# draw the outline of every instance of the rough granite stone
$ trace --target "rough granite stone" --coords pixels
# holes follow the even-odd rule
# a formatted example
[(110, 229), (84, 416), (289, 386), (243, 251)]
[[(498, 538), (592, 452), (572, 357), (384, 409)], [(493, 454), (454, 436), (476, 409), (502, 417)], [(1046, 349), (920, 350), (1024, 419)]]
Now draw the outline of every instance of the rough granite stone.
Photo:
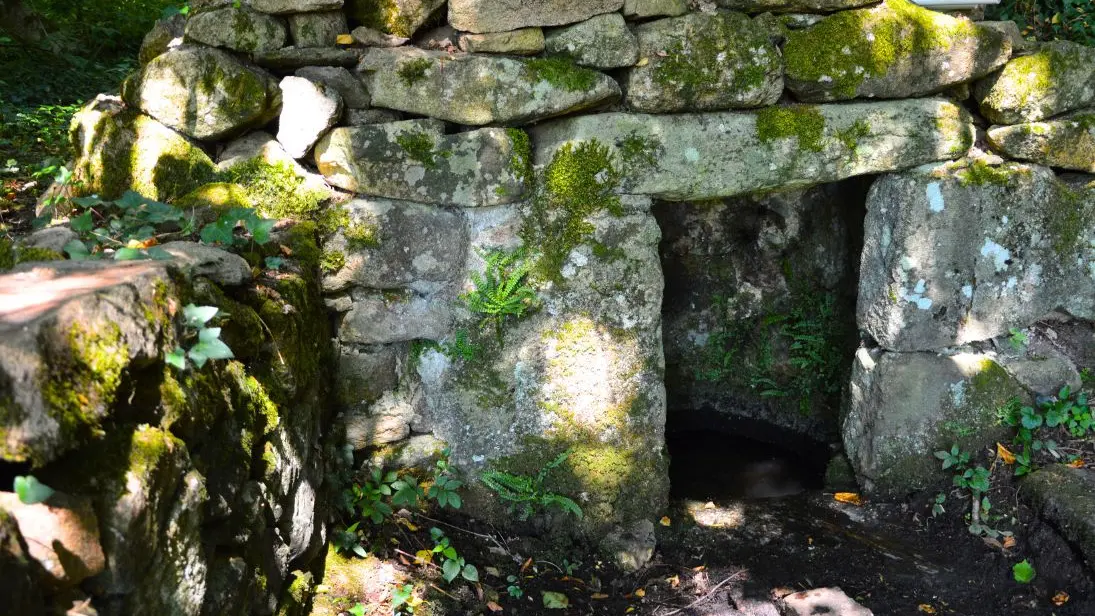
[(225, 7), (198, 13), (188, 19), (184, 28), (187, 41), (246, 53), (265, 52), (281, 48), (286, 44), (287, 35), (285, 23), (281, 19), (245, 8)]
[(398, 387), (401, 368), (407, 359), (408, 350), (406, 345), (393, 344), (376, 347), (359, 348), (348, 346), (342, 346), (339, 351), (338, 370), (338, 388), (339, 402), (345, 407), (366, 405), (376, 401), (385, 391), (394, 391)]
[(204, 276), (219, 285), (228, 286), (238, 286), (251, 280), (252, 276), (250, 265), (241, 256), (216, 247), (188, 241), (175, 241), (162, 244), (161, 247), (174, 257), (174, 265), (189, 276)]
[(359, 54), (357, 50), (322, 47), (287, 47), (279, 50), (254, 55), (254, 62), (260, 66), (281, 71), (293, 70), (309, 66), (332, 66), (353, 67), (359, 62)]
[(992, 126), (987, 133), (989, 141), (994, 149), (1009, 158), (1028, 161), (1053, 167), (1095, 173), (1095, 107), (1056, 117), (1052, 119), (1009, 126)]
[(347, 0), (347, 14), (365, 27), (400, 37), (409, 38), (425, 23), (435, 11), (444, 5), (445, 0)]
[(139, 51), (139, 62), (143, 66), (158, 56), (183, 43), (184, 36), (187, 19), (183, 14), (175, 14), (170, 17), (158, 20), (144, 38)]
[(363, 26), (359, 26), (352, 31), (351, 35), (354, 41), (359, 44), (370, 47), (398, 47), (408, 42), (409, 38), (405, 37), (399, 37), (370, 28)]
[(508, 31), (531, 26), (558, 26), (582, 21), (595, 15), (617, 11), (623, 6), (624, 0), (544, 0), (533, 3), (522, 0), (448, 0), (448, 22), (458, 30), (476, 33)]
[(1095, 189), (1074, 190), (1057, 181), (1050, 169), (1017, 162), (990, 168), (985, 162), (965, 162), (923, 167), (877, 179), (868, 195), (857, 316), (858, 325), (884, 348), (901, 351), (934, 349), (996, 337), (1014, 327), (1023, 328), (1058, 308), (1078, 318), (1095, 318)]
[(401, 441), (410, 434), (410, 425), (415, 415), (415, 409), (402, 393), (388, 391), (366, 409), (356, 408), (348, 411), (343, 419), (347, 441), (356, 451), (375, 446)]
[(783, 49), (787, 87), (800, 101), (820, 102), (861, 98), (905, 98), (934, 93), (984, 76), (1006, 63), (1011, 53), (1010, 41), (1000, 32), (942, 13), (919, 7), (906, 0), (886, 0), (877, 6), (838, 13), (809, 28), (790, 31)]
[(348, 109), (344, 113), (343, 124), (351, 127), (356, 126), (397, 122), (403, 119), (404, 115), (400, 112), (391, 110), (370, 108), (370, 109)]
[(383, 289), (403, 288), (415, 284), (417, 289), (426, 283), (441, 285), (454, 279), (463, 265), (467, 243), (461, 214), (432, 205), (373, 198), (352, 200), (344, 205), (350, 216), (349, 225), (339, 230), (324, 243), (326, 248), (346, 253), (346, 264), (336, 272), (323, 276), (324, 292), (338, 292), (352, 285)]
[(338, 338), (342, 343), (363, 344), (383, 344), (421, 339), (441, 340), (448, 335), (452, 327), (452, 312), (451, 307), (435, 299), (414, 295), (393, 298), (373, 293), (355, 292), (353, 306), (343, 319), (338, 331)]
[(444, 135), (442, 122), (434, 120), (409, 120), (403, 122), (336, 128), (320, 141), (315, 148), (315, 161), (318, 168), (331, 185), (360, 194), (413, 201), (472, 207), (502, 204), (519, 200), (526, 191), (526, 177), (519, 161), (521, 154), (512, 134), (501, 128), (488, 128), (452, 135)]
[(339, 93), (347, 110), (360, 109), (368, 109), (370, 105), (370, 97), (367, 89), (362, 81), (353, 73), (343, 67), (334, 67), (318, 66), (301, 68), (295, 71), (294, 76), (305, 78), (315, 83), (324, 85), (334, 89)]
[(275, 14), (283, 14), (300, 13), (341, 9), (344, 4), (343, 0), (251, 0), (251, 4), (255, 10)]
[(627, 104), (635, 111), (657, 113), (684, 111), (704, 111), (765, 106), (777, 102), (783, 90), (783, 69), (779, 51), (769, 37), (767, 26), (740, 13), (721, 12), (712, 14), (697, 13), (645, 23), (635, 29), (639, 44), (640, 66), (629, 70), (627, 80)]
[(282, 144), (289, 155), (297, 159), (303, 158), (311, 149), (314, 144), (339, 122), (343, 111), (343, 101), (337, 90), (322, 83), (316, 83), (301, 77), (284, 77), (280, 84), (283, 103), (278, 126), (277, 140)]
[(492, 53), (522, 55), (535, 55), (545, 50), (545, 38), (542, 28), (524, 28), (507, 32), (477, 34), (463, 33), (459, 35), (457, 45), (462, 51), (470, 53)]
[(1089, 570), (1095, 570), (1095, 483), (1095, 473), (1088, 469), (1073, 469), (1060, 463), (1037, 470), (1022, 480), (1019, 494), (1044, 519), (1053, 525), (1083, 556)]
[(452, 56), (444, 52), (428, 52), (411, 48), (389, 49), (372, 48), (365, 51), (359, 70), (363, 71), (374, 105), (458, 123), (477, 126), (490, 124), (517, 125), (610, 103), (619, 98), (620, 90), (615, 81), (603, 74), (571, 66), (558, 67), (559, 61), (529, 60), (492, 56), (462, 55)]
[(596, 16), (578, 24), (551, 31), (546, 36), (545, 48), (548, 54), (567, 56), (578, 65), (601, 69), (607, 69), (631, 66), (638, 60), (638, 43), (636, 37), (629, 29), (623, 17), (618, 12)]
[(879, 0), (716, 0), (716, 4), (720, 7), (754, 14), (766, 12), (781, 13), (827, 13), (852, 9), (876, 3)]
[(97, 575), (105, 569), (106, 561), (100, 542), (98, 522), (90, 501), (83, 497), (76, 497), (56, 492), (45, 502), (31, 505), (23, 504), (15, 493), (0, 492), (0, 510), (5, 510), (13, 516), (18, 524), (20, 534), (26, 542), (29, 556), (40, 564), (44, 573), (41, 580), (52, 589), (75, 586), (88, 577)]
[[(548, 165), (559, 148), (593, 140), (610, 148), (622, 176), (619, 191), (625, 194), (644, 194), (667, 200), (698, 200), (833, 181), (853, 176), (903, 168), (962, 156), (972, 143), (973, 129), (968, 114), (958, 106), (939, 98), (841, 105), (772, 107), (758, 112), (663, 115), (612, 113), (564, 119), (538, 125), (530, 130), (535, 165)], [(923, 130), (925, 126), (936, 126), (936, 131)]]
[(289, 30), (294, 46), (303, 48), (312, 47), (334, 47), (337, 43), (337, 36), (350, 33), (345, 14), (341, 11), (327, 11), (326, 12), (300, 13), (289, 15)]
[(996, 124), (1013, 124), (1036, 121), (1095, 104), (1095, 55), (1090, 47), (1066, 41), (1056, 41), (1041, 45), (1036, 53), (1012, 59), (999, 71), (976, 83), (973, 91), (983, 115)]
[(689, 8), (688, 0), (625, 0), (623, 8), (624, 16), (631, 19), (643, 19), (651, 17), (673, 17), (682, 15), (688, 12)]
[[(998, 423), (996, 410), (1013, 397), (1025, 395), (1022, 386), (987, 355), (965, 352), (949, 356), (933, 353), (898, 353), (859, 349), (853, 365), (847, 414), (843, 426), (843, 440), (846, 452), (866, 493), (887, 498), (902, 498), (911, 493), (928, 488), (939, 479), (938, 461), (931, 453), (957, 445), (965, 451), (978, 451), (1009, 439), (1009, 428)], [(947, 425), (960, 425), (964, 435), (957, 434)]]
[(0, 508), (0, 590), (5, 598), (5, 606), (15, 614), (26, 616), (43, 616), (45, 602), (42, 596), (42, 586), (36, 578), (32, 578), (32, 573), (37, 566), (27, 554), (28, 549), (20, 535), (16, 519)]
[(127, 103), (182, 134), (201, 140), (219, 140), (244, 130), (264, 124), (278, 114), (281, 103), (277, 83), (269, 74), (246, 66), (229, 54), (216, 49), (201, 47), (182, 47), (156, 57), (123, 84), (122, 97)]

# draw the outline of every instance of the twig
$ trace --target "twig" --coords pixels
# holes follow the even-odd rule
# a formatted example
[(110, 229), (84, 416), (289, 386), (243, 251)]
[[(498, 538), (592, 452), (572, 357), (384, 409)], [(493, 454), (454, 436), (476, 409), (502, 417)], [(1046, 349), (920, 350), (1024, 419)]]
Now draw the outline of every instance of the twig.
[(707, 600), (722, 586), (731, 581), (744, 577), (745, 571), (743, 570), (729, 576), (717, 584), (702, 596), (683, 608), (679, 608), (664, 615), (665, 616), (671, 616), (692, 608)]
[(445, 591), (439, 587), (435, 584), (431, 582), (429, 586), (434, 589), (446, 596), (455, 601), (459, 601), (459, 599), (453, 595)]
[(413, 515), (434, 523), (474, 536), (491, 541), (496, 546), (507, 554), (511, 554), (510, 550), (499, 542), (496, 537), (486, 534), (480, 533), (464, 528), (439, 520), (430, 517), (418, 512), (411, 512)]

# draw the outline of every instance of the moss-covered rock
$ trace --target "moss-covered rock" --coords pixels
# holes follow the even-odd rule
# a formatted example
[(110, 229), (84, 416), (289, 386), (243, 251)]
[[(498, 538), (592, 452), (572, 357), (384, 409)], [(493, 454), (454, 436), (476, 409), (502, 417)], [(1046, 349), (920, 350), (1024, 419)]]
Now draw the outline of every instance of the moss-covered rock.
[(994, 126), (989, 129), (988, 138), (993, 148), (1010, 158), (1029, 161), (1053, 167), (1095, 173), (1095, 108), (1070, 113), (1053, 119), (1010, 126)]
[(1024, 122), (1033, 122), (1092, 105), (1095, 100), (1095, 54), (1090, 47), (1067, 41), (1056, 41), (1041, 45), (1037, 52), (1012, 59), (999, 71), (976, 83), (974, 93), (982, 114), (996, 124), (1014, 124)]
[(122, 95), (127, 104), (138, 109), (180, 133), (201, 140), (217, 140), (266, 123), (278, 114), (281, 104), (277, 82), (268, 73), (246, 66), (224, 51), (205, 47), (183, 47), (158, 56), (123, 84)]
[(800, 100), (814, 102), (845, 100), (859, 97), (900, 98), (927, 94), (982, 77), (1005, 63), (1011, 54), (1010, 40), (996, 30), (979, 26), (967, 20), (922, 8), (906, 0), (886, 0), (879, 6), (837, 13), (806, 29), (790, 31), (784, 48), (787, 86)]
[(347, 13), (359, 23), (371, 29), (400, 37), (411, 37), (421, 26), (425, 24), (432, 14), (443, 5), (445, 0), (347, 0)]
[(759, 13), (769, 11), (776, 13), (826, 13), (851, 9), (875, 3), (878, 0), (717, 0), (717, 4), (721, 7), (752, 13)]
[(543, 30), (539, 28), (524, 28), (507, 32), (476, 34), (462, 33), (458, 39), (457, 44), (461, 50), (470, 53), (495, 53), (519, 55), (534, 55), (544, 51), (545, 41)]
[(849, 405), (843, 428), (845, 449), (863, 488), (870, 494), (891, 498), (900, 498), (946, 480), (933, 453), (956, 444), (964, 451), (976, 452), (1008, 438), (1009, 429), (998, 422), (997, 413), (1011, 398), (1026, 396), (1022, 386), (990, 357), (975, 353), (960, 353), (949, 356), (932, 353), (893, 353), (861, 349), (856, 355), (851, 382)]
[(498, 128), (488, 128), (452, 135), (443, 135), (443, 124), (435, 120), (410, 120), (385, 124), (335, 128), (315, 146), (315, 164), (331, 184), (360, 194), (419, 202), (438, 203), (468, 207), (498, 205), (518, 201), (527, 192), (526, 165), (513, 163), (523, 156), (518, 137), (523, 134)]
[(252, 53), (278, 49), (284, 46), (287, 38), (286, 26), (282, 20), (244, 7), (227, 6), (197, 13), (186, 21), (185, 36), (190, 41), (214, 47), (220, 47), (239, 52)]
[(972, 145), (973, 129), (969, 115), (959, 106), (941, 99), (919, 99), (906, 101), (769, 108), (757, 112), (661, 115), (613, 113), (576, 117), (541, 124), (530, 130), (534, 145), (533, 161), (538, 167), (549, 164), (559, 149), (595, 140), (606, 147), (619, 162), (620, 177), (615, 191), (624, 194), (642, 194), (673, 201), (692, 201), (808, 185), (959, 157)]
[(780, 55), (765, 26), (739, 13), (722, 12), (712, 14), (698, 13), (641, 24), (636, 30), (639, 44), (640, 66), (629, 70), (626, 102), (636, 111), (655, 113), (682, 111), (705, 111), (757, 107), (776, 103), (783, 89), (782, 64)]
[(1057, 464), (1036, 471), (1022, 481), (1020, 495), (1033, 507), (1040, 517), (1047, 521), (1071, 543), (1083, 555), (1089, 570), (1095, 570), (1095, 483), (1095, 474), (1091, 470), (1070, 468), (1062, 464)]
[(293, 43), (296, 47), (332, 47), (336, 45), (339, 35), (348, 34), (350, 30), (347, 23), (346, 15), (342, 10), (331, 11), (300, 13), (294, 13), (289, 16), (289, 28)]
[(577, 66), (563, 58), (529, 60), (485, 55), (450, 55), (443, 52), (429, 52), (407, 47), (393, 49), (371, 48), (366, 51), (360, 66), (375, 105), (467, 125), (519, 125), (549, 117), (591, 108), (617, 100), (620, 95), (619, 85), (606, 75)]
[(107, 199), (119, 198), (126, 190), (133, 190), (148, 198), (165, 201), (180, 197), (213, 179), (214, 167), (212, 160), (196, 145), (156, 120), (124, 108), (119, 100), (112, 97), (101, 96), (86, 106), (73, 117), (69, 137), (76, 154), (73, 174), (82, 182), (81, 189)]
[(618, 12), (596, 16), (578, 24), (549, 32), (546, 38), (546, 51), (550, 54), (570, 57), (577, 65), (603, 69), (607, 69), (631, 66), (638, 60), (638, 43), (634, 34), (629, 30), (623, 17)]
[(513, 3), (506, 0), (450, 0), (448, 7), (448, 21), (455, 29), (475, 33), (508, 31), (528, 26), (556, 26), (579, 22), (598, 14), (616, 12), (622, 7), (624, 0), (544, 0), (534, 3)]

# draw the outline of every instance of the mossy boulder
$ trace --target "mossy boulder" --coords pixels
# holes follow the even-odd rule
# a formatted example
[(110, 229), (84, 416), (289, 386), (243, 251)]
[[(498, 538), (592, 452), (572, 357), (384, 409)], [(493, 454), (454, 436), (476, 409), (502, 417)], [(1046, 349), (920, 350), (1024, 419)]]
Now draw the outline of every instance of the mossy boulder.
[(653, 17), (673, 17), (683, 15), (689, 11), (689, 5), (688, 0), (624, 0), (623, 13), (626, 18), (633, 19), (643, 19)]
[(458, 30), (476, 33), (508, 31), (531, 26), (556, 26), (579, 22), (599, 14), (615, 12), (623, 6), (624, 0), (544, 0), (532, 3), (509, 0), (450, 0), (448, 4), (448, 23)]
[(359, 50), (328, 47), (306, 47), (293, 46), (253, 55), (254, 62), (260, 66), (279, 72), (289, 72), (296, 69), (311, 66), (331, 66), (352, 67), (357, 64), (360, 58)]
[(146, 34), (142, 42), (138, 56), (140, 64), (144, 65), (171, 48), (179, 45), (183, 42), (186, 22), (186, 16), (178, 13), (170, 17), (157, 20), (150, 31)]
[(281, 48), (286, 44), (287, 34), (285, 23), (278, 18), (246, 8), (230, 6), (197, 13), (186, 21), (185, 36), (188, 41), (245, 53), (263, 52)]
[(124, 83), (121, 95), (127, 104), (140, 110), (176, 131), (199, 140), (218, 140), (266, 123), (280, 112), (281, 100), (276, 80), (263, 71), (246, 66), (229, 54), (219, 50), (205, 47), (183, 47), (158, 56)]
[(932, 452), (951, 449), (956, 443), (963, 451), (976, 452), (1009, 439), (1009, 428), (998, 423), (997, 411), (1013, 397), (1025, 395), (1023, 387), (989, 356), (973, 352), (961, 352), (951, 355), (931, 353), (898, 353), (860, 349), (853, 365), (847, 414), (843, 426), (844, 446), (861, 485), (869, 495), (900, 499), (913, 492), (950, 481)]
[(288, 14), (341, 9), (344, 4), (344, 0), (251, 0), (250, 4), (256, 10), (273, 14)]
[(1063, 464), (1056, 464), (1033, 472), (1021, 482), (1020, 496), (1031, 505), (1042, 519), (1048, 522), (1059, 532), (1082, 554), (1088, 569), (1095, 571), (1095, 495), (1095, 473), (1088, 469), (1071, 468)]
[(638, 43), (634, 34), (629, 30), (623, 17), (618, 12), (596, 16), (578, 24), (551, 31), (547, 34), (545, 46), (549, 54), (566, 56), (572, 59), (577, 65), (601, 69), (607, 69), (631, 66), (638, 60)]
[(1041, 45), (1035, 53), (1012, 59), (999, 71), (976, 83), (974, 93), (982, 114), (996, 124), (1013, 124), (1038, 121), (1070, 111), (1090, 106), (1095, 102), (1095, 49), (1067, 41), (1056, 41)]
[(527, 191), (528, 140), (522, 131), (488, 128), (444, 136), (442, 123), (435, 120), (409, 120), (400, 122), (333, 129), (315, 147), (315, 162), (321, 174), (333, 185), (359, 194), (413, 201), (470, 207), (497, 205), (518, 201)]
[(562, 58), (526, 60), (484, 55), (457, 55), (406, 48), (387, 49), (371, 48), (366, 51), (359, 66), (373, 99), (374, 105), (462, 124), (478, 126), (490, 124), (519, 125), (561, 114), (575, 112), (613, 102), (619, 98), (620, 90), (615, 81), (603, 74), (577, 66)]
[(906, 0), (886, 0), (878, 6), (837, 13), (808, 28), (789, 32), (784, 49), (787, 86), (799, 100), (810, 102), (844, 100), (861, 97), (882, 98), (900, 98), (926, 95), (982, 77), (1004, 64), (1011, 55), (1010, 41), (998, 31), (979, 26), (967, 20), (922, 8)]
[(204, 151), (188, 139), (152, 118), (124, 108), (119, 99), (102, 95), (82, 108), (73, 118), (70, 129), (70, 140), (75, 151), (74, 174), (82, 183), (82, 190), (107, 199), (115, 199), (130, 189), (145, 197), (162, 201), (171, 201), (214, 179), (214, 164)]
[(879, 0), (715, 0), (718, 6), (725, 8), (752, 13), (772, 12), (777, 13), (827, 13), (852, 9), (876, 3)]
[[(164, 264), (144, 262), (121, 266), (110, 263), (61, 262), (51, 268), (40, 268), (4, 276), (3, 306), (12, 307), (0, 314), (0, 457), (9, 462), (27, 462), (39, 467), (76, 447), (101, 430), (103, 424), (114, 412), (116, 399), (127, 394), (125, 375), (159, 359), (161, 337), (167, 334), (168, 318), (158, 300), (157, 290), (172, 285)], [(16, 297), (19, 291), (32, 286), (42, 292), (31, 297), (50, 298), (33, 301)], [(63, 293), (67, 285), (77, 285), (79, 291)]]
[(1048, 168), (1019, 163), (991, 166), (979, 160), (942, 164), (877, 179), (868, 196), (857, 318), (859, 326), (885, 348), (900, 351), (935, 349), (994, 337), (1029, 325), (1057, 308), (1082, 319), (1095, 316), (1095, 190), (1072, 188), (1058, 181)]
[(334, 47), (337, 43), (338, 36), (350, 33), (345, 13), (341, 11), (324, 11), (326, 12), (298, 13), (289, 16), (289, 29), (292, 39), (293, 45), (297, 47)]
[(445, 0), (347, 0), (347, 13), (360, 24), (371, 29), (400, 37), (411, 37), (430, 17), (438, 9), (444, 5)]
[(625, 194), (642, 194), (673, 201), (692, 201), (834, 181), (853, 176), (904, 168), (962, 156), (973, 142), (973, 128), (968, 114), (956, 104), (938, 98), (843, 105), (774, 106), (756, 112), (661, 115), (610, 113), (547, 122), (531, 128), (534, 164), (547, 166), (558, 149), (595, 140), (609, 149), (621, 176), (615, 191)]
[(1095, 108), (1078, 111), (1051, 119), (1008, 126), (993, 126), (988, 131), (988, 138), (993, 148), (1010, 158), (1029, 161), (1053, 167), (1095, 173)]
[(494, 53), (520, 55), (534, 55), (544, 51), (545, 41), (543, 30), (539, 28), (524, 28), (507, 32), (476, 34), (464, 33), (459, 36), (457, 43), (461, 50), (470, 53)]
[(627, 102), (634, 111), (657, 113), (684, 111), (708, 111), (771, 105), (778, 100), (783, 89), (782, 61), (765, 25), (739, 13), (720, 12), (711, 14), (697, 13), (645, 23), (635, 29), (639, 44), (640, 66), (628, 71)]

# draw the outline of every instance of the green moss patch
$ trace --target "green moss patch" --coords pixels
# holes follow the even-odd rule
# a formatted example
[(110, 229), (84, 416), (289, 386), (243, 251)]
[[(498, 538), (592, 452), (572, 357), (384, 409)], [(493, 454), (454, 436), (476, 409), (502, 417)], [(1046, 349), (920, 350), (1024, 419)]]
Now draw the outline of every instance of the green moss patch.
[(432, 66), (432, 61), (426, 58), (418, 58), (401, 63), (397, 71), (398, 75), (405, 86), (411, 87), (427, 78), (428, 72)]
[(528, 60), (525, 64), (528, 71), (529, 80), (535, 82), (544, 81), (555, 87), (572, 92), (583, 92), (592, 89), (597, 83), (600, 77), (600, 73), (589, 69), (579, 67), (569, 58), (558, 56)]
[(800, 148), (804, 150), (819, 152), (823, 149), (822, 139), (824, 135), (825, 120), (816, 106), (798, 105), (794, 106), (774, 106), (761, 109), (756, 115), (757, 138), (764, 144), (780, 139), (795, 138)]
[(594, 229), (588, 218), (596, 213), (607, 212), (620, 217), (623, 213), (620, 197), (614, 193), (622, 180), (615, 158), (609, 147), (595, 140), (575, 144), (569, 143), (558, 149), (543, 172), (533, 199), (531, 215), (526, 220), (521, 234), (526, 246), (537, 246), (541, 252), (532, 272), (534, 278), (562, 282), (561, 270), (571, 250), (591, 237)]
[(425, 132), (417, 131), (407, 131), (397, 136), (396, 141), (410, 159), (419, 162), (428, 169), (435, 169), (438, 165), (437, 158), (448, 158), (452, 156), (452, 152), (448, 150), (438, 150), (433, 137)]

